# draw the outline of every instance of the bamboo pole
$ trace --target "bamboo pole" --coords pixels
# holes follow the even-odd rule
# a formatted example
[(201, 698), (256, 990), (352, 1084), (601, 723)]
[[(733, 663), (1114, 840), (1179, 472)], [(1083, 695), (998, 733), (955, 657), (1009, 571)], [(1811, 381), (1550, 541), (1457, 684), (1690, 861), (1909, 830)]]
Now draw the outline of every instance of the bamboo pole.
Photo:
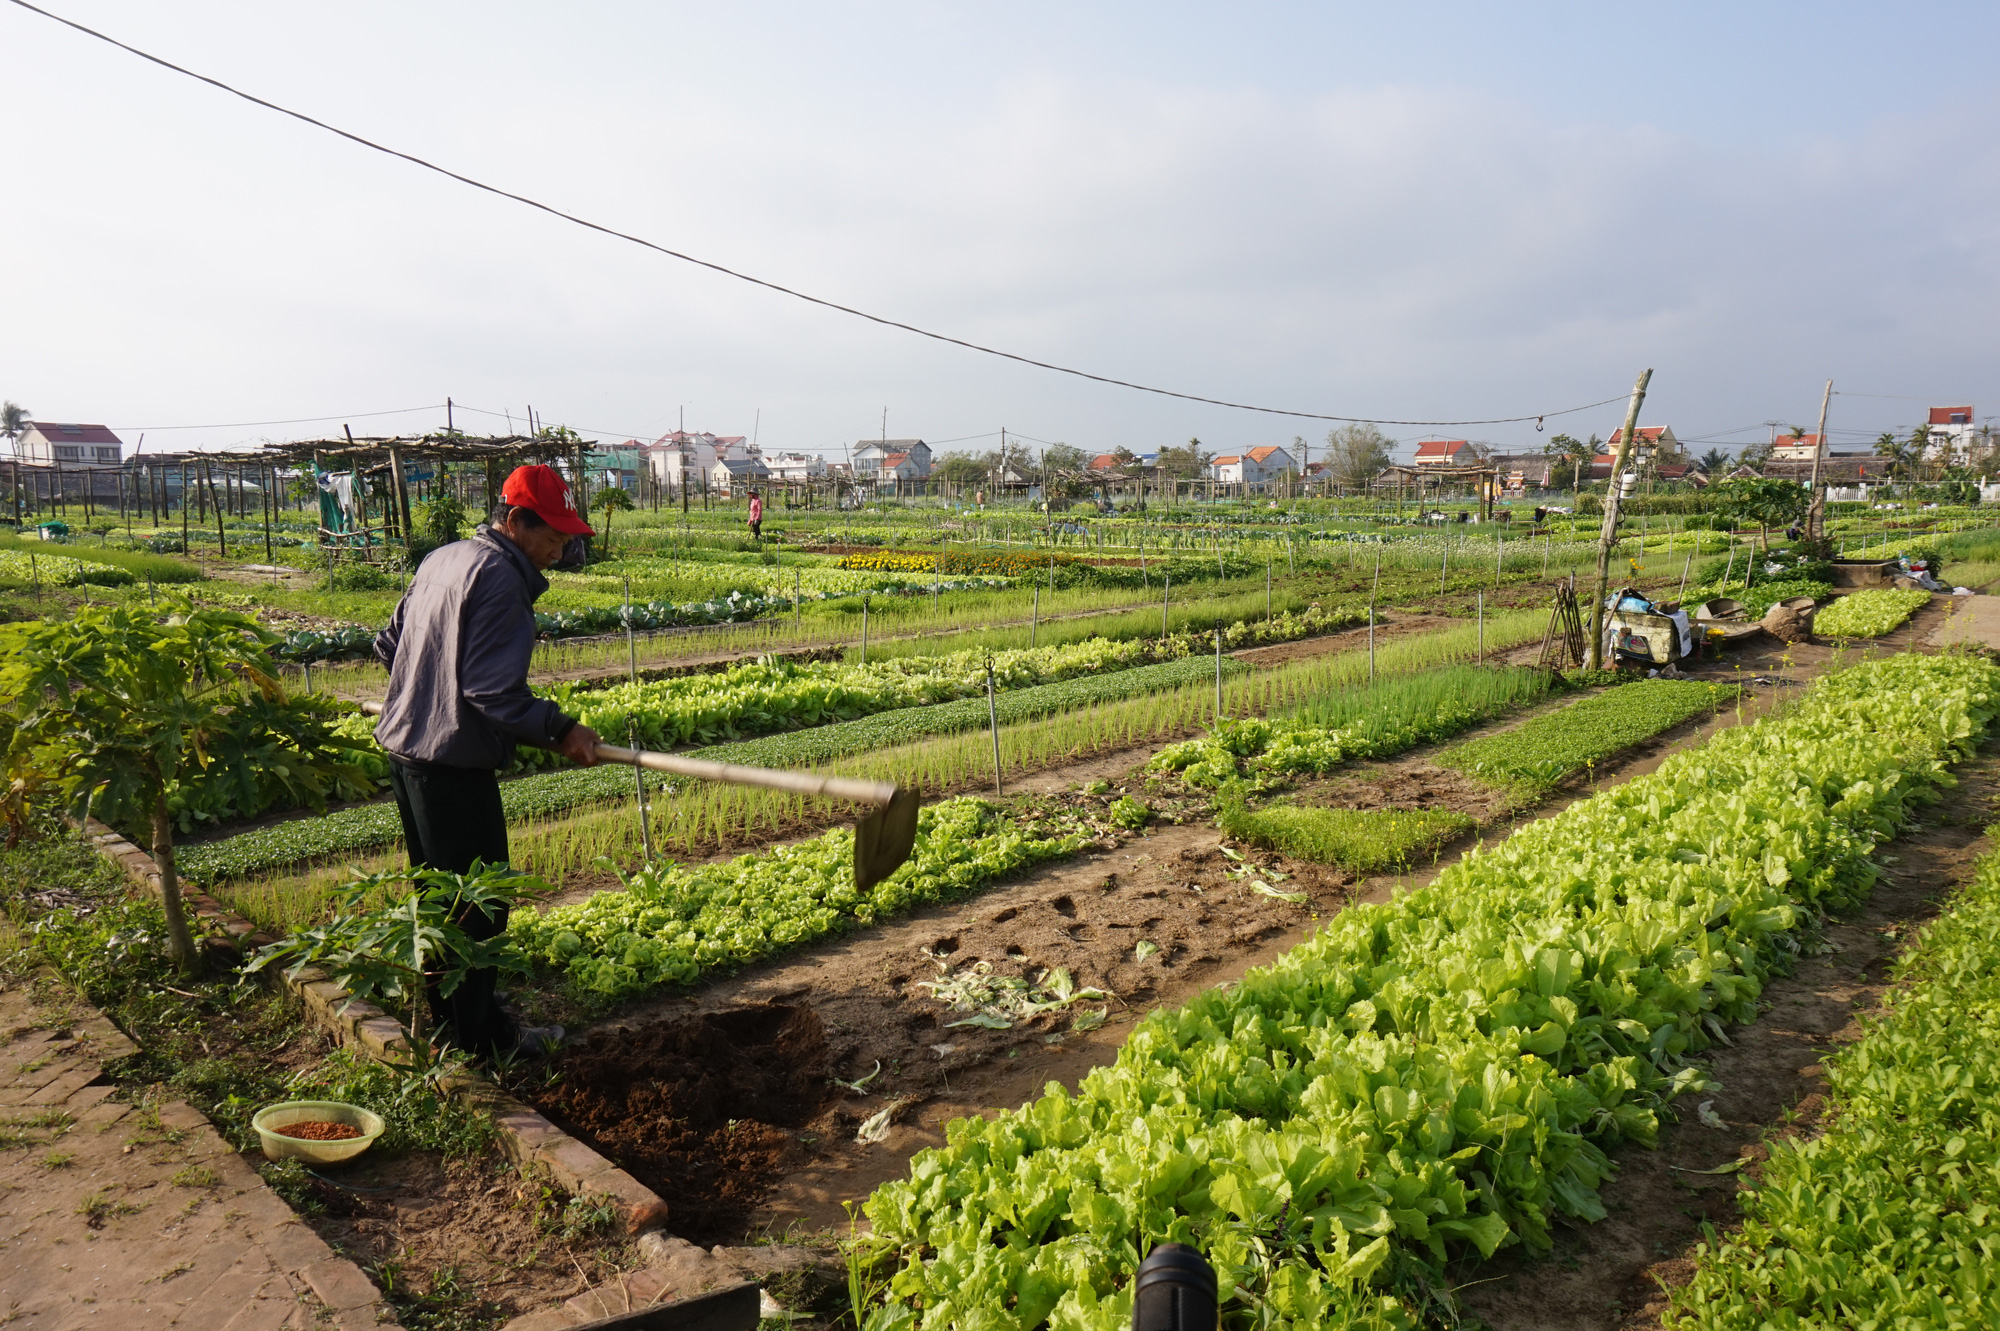
[(1591, 629), (1587, 661), (1589, 670), (1602, 669), (1602, 641), (1605, 599), (1608, 585), (1611, 550), (1615, 542), (1622, 476), (1636, 433), (1638, 416), (1648, 388), (1652, 369), (1646, 368), (1637, 378), (1628, 403), (1628, 410), (1612, 465), (1606, 496), (1604, 518), (1598, 553), (1596, 587), (1592, 602)]

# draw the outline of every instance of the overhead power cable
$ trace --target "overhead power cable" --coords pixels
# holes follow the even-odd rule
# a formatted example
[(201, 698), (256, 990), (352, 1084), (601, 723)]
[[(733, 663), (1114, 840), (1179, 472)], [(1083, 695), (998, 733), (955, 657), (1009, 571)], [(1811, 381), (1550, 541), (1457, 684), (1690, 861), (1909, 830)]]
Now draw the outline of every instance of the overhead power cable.
[(848, 306), (705, 260), (486, 183), (267, 100), (133, 46), (97, 30), (23, 0), (11, 0), (17, 6), (113, 46), (146, 61), (198, 81), (270, 111), (298, 120), (364, 147), (389, 155), (474, 188), (515, 202), (585, 228), (766, 289), (886, 327), (1037, 368), (1136, 391), (1232, 409), (1299, 418), (1361, 424), (1451, 427), (1537, 421), (1580, 412), (1624, 400), (1623, 393), (1590, 404), (1508, 417), (1461, 420), (1411, 420), (1359, 417), (1284, 409), (1230, 401), (1123, 380), (1002, 350)]
[(206, 429), (232, 429), (358, 419), (445, 409), (444, 402), (414, 408), (372, 412), (339, 414), (313, 418), (191, 425), (174, 425), (122, 426), (118, 428), (131, 432), (137, 431), (156, 432), (171, 430)]

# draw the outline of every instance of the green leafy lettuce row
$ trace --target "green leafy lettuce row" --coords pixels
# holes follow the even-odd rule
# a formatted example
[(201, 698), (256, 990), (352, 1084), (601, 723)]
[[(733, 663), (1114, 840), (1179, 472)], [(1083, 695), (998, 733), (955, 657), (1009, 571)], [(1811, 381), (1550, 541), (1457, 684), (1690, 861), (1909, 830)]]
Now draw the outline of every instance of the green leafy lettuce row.
[(2000, 1325), (2000, 1006), (2000, 853), (1981, 859), (1975, 879), (1897, 968), (1909, 988), (1893, 992), (1862, 1038), (1823, 1063), (1830, 1085), (1827, 1129), (1819, 1138), (1776, 1142), (1755, 1189), (1739, 1195), (1746, 1218), (1741, 1230), (1700, 1246), (1693, 1279), (1674, 1293), (1669, 1324), (1690, 1331), (1738, 1331), (1815, 1327), (1920, 1327), (1968, 1331)]
[(1757, 995), (1801, 913), (1858, 897), (1877, 877), (1867, 854), (1951, 778), (1944, 767), (1988, 728), (2000, 669), (1967, 657), (1896, 656), (1821, 680), (1785, 715), (1734, 730), (1450, 866), (1429, 885), (1387, 904), (1350, 907), (1277, 963), (1142, 1022), (1111, 1065), (1008, 1114), (952, 1122), (945, 1147), (917, 1155), (908, 1178), (882, 1186), (865, 1206), (878, 1240), (901, 1255), (889, 1298), (867, 1327), (1112, 1329), (1130, 1321), (1130, 1279), (1144, 1250), (1163, 1239), (1195, 1243), (1218, 1269), (1231, 1327), (1417, 1327), (1413, 1303), (1442, 1286), (1442, 1262), (1461, 1249), (1489, 1255), (1511, 1242), (1544, 1249), (1555, 1218), (1600, 1219), (1610, 1144), (1653, 1139), (1660, 1104), (1700, 1079), (1688, 1062), (1729, 1022), (1753, 1019)]
[[(1725, 598), (1736, 600), (1744, 607), (1744, 614), (1749, 619), (1761, 619), (1771, 606), (1781, 601), (1802, 597), (1822, 601), (1833, 595), (1833, 586), (1827, 582), (1809, 579), (1789, 579), (1757, 582), (1747, 588), (1734, 578), (1727, 584), (1712, 584), (1688, 589), (1684, 603), (1691, 607), (1712, 599)], [(1744, 570), (1737, 568), (1737, 578), (1741, 577)]]
[(1877, 637), (1894, 630), (1931, 599), (1931, 593), (1923, 590), (1863, 589), (1841, 598), (1817, 614), (1814, 621), (1814, 630), (1821, 635), (1839, 637)]
[(691, 983), (708, 970), (741, 966), (762, 957), (933, 903), (952, 900), (1026, 867), (1071, 854), (1084, 842), (1081, 834), (1047, 839), (1023, 836), (979, 799), (960, 798), (921, 809), (915, 847), (908, 862), (865, 895), (853, 887), (853, 832), (843, 827), (803, 842), (709, 866), (654, 865), (624, 880), (624, 887), (542, 913), (532, 908), (513, 914), (509, 931), (527, 955), (597, 1001), (625, 998), (662, 984)]

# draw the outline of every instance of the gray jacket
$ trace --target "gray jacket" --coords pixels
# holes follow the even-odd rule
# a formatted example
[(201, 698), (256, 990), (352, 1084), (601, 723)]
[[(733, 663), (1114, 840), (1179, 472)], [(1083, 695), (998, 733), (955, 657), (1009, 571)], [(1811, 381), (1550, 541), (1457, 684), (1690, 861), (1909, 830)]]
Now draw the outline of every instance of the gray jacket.
[(375, 734), (383, 750), (405, 762), (471, 769), (499, 769), (511, 760), (517, 740), (547, 748), (562, 739), (578, 722), (529, 690), (527, 674), (536, 633), (533, 604), (550, 584), (511, 540), (482, 524), (471, 538), (444, 546), (425, 558), (374, 647), (375, 656), (391, 671), (388, 692)]

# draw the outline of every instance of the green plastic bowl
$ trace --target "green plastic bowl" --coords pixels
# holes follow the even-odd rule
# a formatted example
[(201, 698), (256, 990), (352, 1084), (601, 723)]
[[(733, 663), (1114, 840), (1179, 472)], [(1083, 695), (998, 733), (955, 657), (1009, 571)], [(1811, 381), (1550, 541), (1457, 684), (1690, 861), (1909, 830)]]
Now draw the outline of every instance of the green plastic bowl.
[[(343, 1102), (299, 1101), (279, 1103), (262, 1109), (251, 1119), (268, 1160), (299, 1159), (309, 1164), (330, 1165), (350, 1160), (365, 1152), (384, 1131), (386, 1125), (380, 1114)], [(329, 1141), (308, 1140), (284, 1135), (274, 1129), (306, 1121), (324, 1121), (352, 1125), (361, 1131), (360, 1137)]]

